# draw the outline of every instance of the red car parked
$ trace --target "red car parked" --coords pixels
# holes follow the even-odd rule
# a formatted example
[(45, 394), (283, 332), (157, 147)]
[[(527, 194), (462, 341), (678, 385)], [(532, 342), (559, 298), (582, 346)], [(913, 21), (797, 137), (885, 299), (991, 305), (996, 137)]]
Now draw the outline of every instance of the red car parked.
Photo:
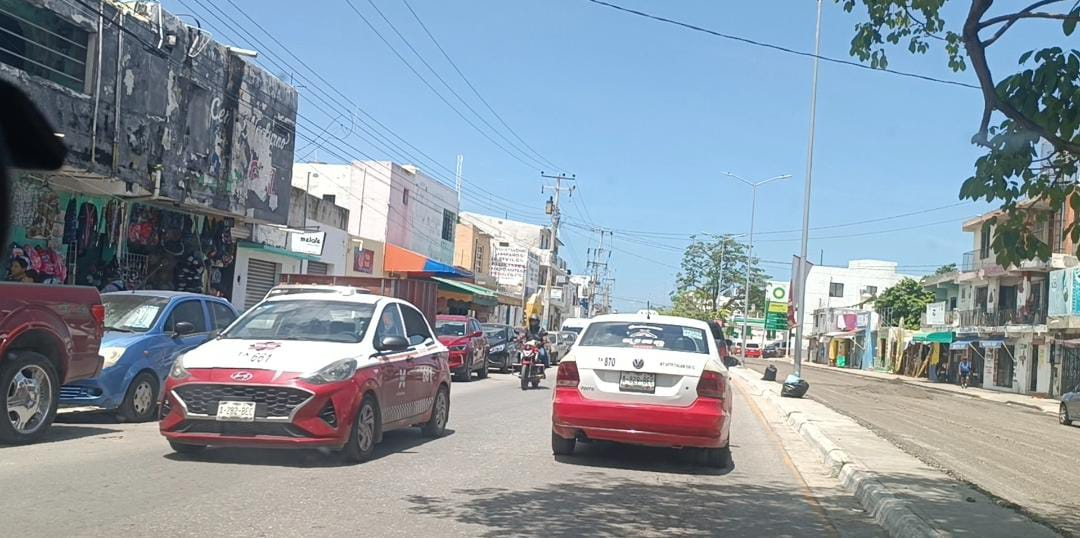
[(467, 316), (453, 315), (439, 315), (436, 320), (435, 331), (440, 342), (449, 348), (450, 353), (449, 364), (450, 368), (453, 372), (455, 381), (471, 382), (472, 372), (478, 372), (478, 377), (482, 379), (488, 377), (488, 364), (487, 360), (489, 345), (486, 337), (478, 320)]

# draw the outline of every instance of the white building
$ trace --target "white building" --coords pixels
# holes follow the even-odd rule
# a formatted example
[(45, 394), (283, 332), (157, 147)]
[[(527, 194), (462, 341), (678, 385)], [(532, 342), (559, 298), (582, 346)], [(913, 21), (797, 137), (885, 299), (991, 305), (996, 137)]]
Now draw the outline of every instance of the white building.
[(318, 197), (333, 196), (338, 204), (349, 209), (348, 233), (395, 245), (418, 253), (440, 262), (452, 265), (454, 258), (454, 238), (458, 217), (458, 198), (455, 189), (426, 175), (415, 167), (386, 161), (360, 161), (349, 164), (294, 163), (292, 182), (294, 186), (305, 189)]
[(807, 338), (814, 332), (814, 312), (820, 309), (835, 308), (852, 308), (865, 303), (905, 278), (916, 278), (911, 276), (898, 273), (896, 261), (869, 260), (851, 260), (846, 267), (816, 265), (811, 267), (806, 282), (804, 301), (806, 312), (803, 322), (804, 350), (807, 345)]

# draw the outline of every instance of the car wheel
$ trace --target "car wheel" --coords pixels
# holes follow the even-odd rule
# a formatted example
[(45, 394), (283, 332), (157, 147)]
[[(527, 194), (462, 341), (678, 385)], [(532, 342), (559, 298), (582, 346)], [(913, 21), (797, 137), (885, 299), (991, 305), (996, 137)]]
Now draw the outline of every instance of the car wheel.
[(1059, 411), (1059, 422), (1060, 424), (1068, 426), (1072, 424), (1072, 421), (1069, 415), (1067, 406), (1063, 403), (1061, 403)]
[(702, 458), (705, 465), (715, 468), (726, 468), (730, 461), (730, 446), (726, 446), (721, 448), (708, 448), (702, 449)]
[(448, 388), (444, 386), (440, 386), (432, 405), (432, 412), (429, 421), (423, 425), (421, 431), (424, 436), (433, 438), (442, 436), (445, 432), (448, 419), (450, 402)]
[(175, 453), (183, 455), (195, 454), (205, 449), (206, 445), (189, 444), (172, 441), (169, 441), (170, 446)]
[(513, 365), (512, 358), (508, 352), (504, 357), (501, 372), (508, 374), (513, 372)]
[(134, 378), (129, 386), (122, 403), (117, 413), (117, 417), (123, 422), (146, 422), (154, 419), (156, 415), (156, 408), (158, 388), (157, 377), (149, 372), (142, 372)]
[(553, 431), (551, 439), (553, 454), (557, 456), (564, 455), (572, 455), (576, 446), (576, 438), (565, 439)]
[(45, 433), (55, 418), (59, 396), (59, 385), (58, 376), (52, 363), (44, 356), (38, 353), (27, 351), (12, 351), (0, 363), (0, 443), (13, 444), (24, 444), (36, 441)]
[(380, 415), (378, 406), (373, 396), (367, 394), (362, 401), (356, 415), (351, 433), (347, 442), (341, 453), (344, 460), (351, 463), (360, 463), (371, 460), (380, 431)]
[(467, 382), (471, 381), (471, 367), (467, 364), (454, 373), (454, 381)]
[(478, 374), (478, 379), (484, 379), (488, 377), (489, 369), (487, 358), (485, 358), (482, 366)]

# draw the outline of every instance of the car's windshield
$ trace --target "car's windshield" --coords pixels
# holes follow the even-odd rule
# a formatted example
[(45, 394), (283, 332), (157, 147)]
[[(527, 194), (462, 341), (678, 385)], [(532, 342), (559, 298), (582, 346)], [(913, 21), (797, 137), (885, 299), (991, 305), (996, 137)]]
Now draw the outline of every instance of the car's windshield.
[(622, 348), (654, 349), (705, 354), (709, 353), (704, 330), (687, 326), (642, 322), (599, 322), (590, 325), (578, 345), (583, 346)]
[(572, 333), (575, 335), (580, 334), (582, 330), (582, 327), (564, 326), (563, 328), (562, 326), (562, 331)]
[(753, 343), (748, 343), (747, 346), (748, 349), (755, 349), (759, 348), (759, 344)]
[(118, 295), (107, 294), (102, 296), (102, 302), (105, 308), (105, 319), (104, 324), (106, 330), (126, 332), (144, 332), (152, 328), (168, 303), (169, 299), (155, 296), (130, 294)]
[(484, 326), (483, 330), (486, 336), (490, 339), (500, 339), (500, 340), (505, 338), (505, 329), (500, 327)]
[(223, 334), (223, 338), (238, 339), (304, 340), (356, 343), (362, 340), (373, 317), (374, 305), (325, 300), (287, 300), (264, 302), (246, 313)]
[(440, 336), (464, 336), (466, 333), (466, 323), (459, 321), (454, 321), (440, 320), (436, 322), (436, 333)]

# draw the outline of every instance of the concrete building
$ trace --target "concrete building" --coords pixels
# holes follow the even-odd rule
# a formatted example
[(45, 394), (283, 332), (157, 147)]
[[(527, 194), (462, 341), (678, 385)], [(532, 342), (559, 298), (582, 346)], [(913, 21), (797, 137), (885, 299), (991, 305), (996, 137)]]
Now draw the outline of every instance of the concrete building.
[(295, 163), (291, 183), (320, 197), (333, 196), (337, 204), (349, 209), (349, 221), (347, 230), (350, 234), (401, 247), (445, 264), (454, 263), (454, 242), (458, 219), (458, 197), (454, 189), (428, 176), (415, 167), (386, 161), (359, 161), (348, 164)]
[(494, 244), (492, 235), (485, 232), (474, 224), (468, 223), (459, 223), (456, 228), (454, 264), (455, 266), (464, 268), (476, 274), (478, 279), (482, 280), (491, 275), (492, 257)]

